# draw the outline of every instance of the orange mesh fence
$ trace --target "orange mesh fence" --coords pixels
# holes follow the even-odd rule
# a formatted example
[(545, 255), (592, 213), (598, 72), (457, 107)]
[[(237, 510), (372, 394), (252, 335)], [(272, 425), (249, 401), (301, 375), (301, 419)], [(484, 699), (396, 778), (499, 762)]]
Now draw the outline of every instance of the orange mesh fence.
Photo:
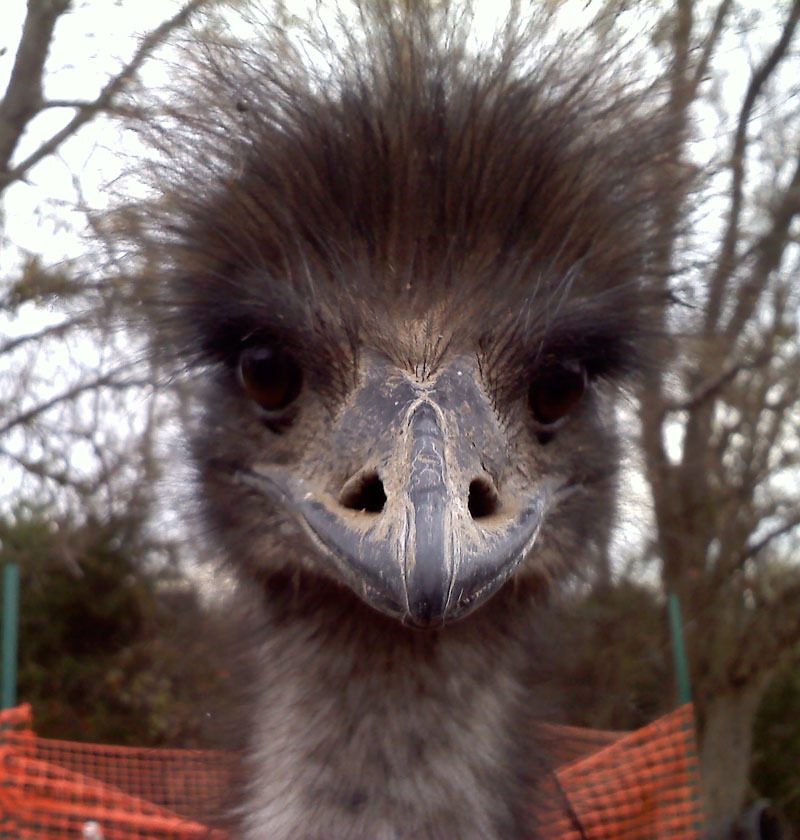
[(224, 832), (212, 830), (201, 821), (221, 811), (226, 791), (230, 788), (233, 766), (232, 757), (219, 753), (185, 750), (166, 750), (120, 747), (58, 741), (36, 737), (32, 730), (29, 705), (0, 712), (0, 838), (19, 840), (59, 840), (63, 839), (110, 840), (225, 840)]
[(547, 727), (554, 741), (583, 748), (573, 759), (559, 766), (552, 784), (556, 789), (545, 801), (558, 803), (557, 794), (561, 794), (563, 805), (538, 815), (543, 836), (567, 840), (663, 840), (697, 840), (702, 836), (703, 818), (699, 794), (699, 772), (695, 748), (693, 710), (689, 704), (643, 728), (631, 733), (601, 733), (557, 727)]
[[(232, 755), (208, 751), (144, 749), (76, 743), (39, 738), (34, 734), (28, 705), (0, 712), (0, 838), (32, 840), (226, 840), (225, 831), (208, 827), (223, 810), (232, 786), (236, 763)], [(556, 840), (699, 840), (702, 827), (692, 711), (688, 705), (634, 733), (616, 733), (547, 725), (542, 731), (559, 765), (550, 782), (533, 801), (547, 802), (549, 807), (537, 809), (535, 821), (542, 836)]]

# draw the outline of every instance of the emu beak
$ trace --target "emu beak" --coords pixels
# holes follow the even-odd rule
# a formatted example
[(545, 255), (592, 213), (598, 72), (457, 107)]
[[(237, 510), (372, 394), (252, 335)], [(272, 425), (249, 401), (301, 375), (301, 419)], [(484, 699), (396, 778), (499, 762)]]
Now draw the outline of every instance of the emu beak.
[(413, 544), (407, 547), (404, 580), (407, 603), (407, 620), (413, 625), (430, 626), (464, 615), (481, 604), (504, 583), (531, 547), (542, 521), (543, 499), (538, 498), (508, 519), (494, 514), (499, 521), (480, 524), (470, 513), (468, 496), (465, 512), (463, 496), (453, 479), (446, 460), (444, 433), (431, 403), (421, 403), (411, 416), (411, 465), (408, 483), (408, 496), (413, 514)]
[[(494, 464), (508, 451), (495, 415), (474, 376), (463, 376), (464, 370), (456, 367), (442, 373), (425, 392), (404, 379), (377, 379), (364, 385), (353, 412), (339, 421), (349, 434), (343, 446), (374, 437), (368, 451), (372, 456), (360, 475), (372, 475), (386, 495), (380, 511), (359, 510), (358, 494), (346, 504), (340, 498), (314, 490), (308, 481), (272, 471), (259, 477), (280, 488), (283, 500), (300, 513), (300, 519), (334, 565), (340, 577), (369, 605), (410, 625), (428, 629), (462, 617), (480, 606), (503, 585), (530, 551), (541, 526), (549, 494), (545, 482), (525, 498), (503, 499), (483, 465)], [(479, 508), (470, 497), (478, 485), (492, 502)], [(383, 433), (374, 441), (376, 427)]]

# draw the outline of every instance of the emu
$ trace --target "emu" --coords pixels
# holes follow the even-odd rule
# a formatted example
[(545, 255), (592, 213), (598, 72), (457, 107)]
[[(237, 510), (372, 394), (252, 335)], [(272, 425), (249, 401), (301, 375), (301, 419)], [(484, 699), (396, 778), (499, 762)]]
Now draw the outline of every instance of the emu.
[(560, 585), (588, 566), (613, 517), (617, 437), (613, 411), (618, 396), (648, 366), (654, 367), (665, 308), (655, 207), (666, 180), (657, 176), (671, 136), (656, 94), (636, 87), (583, 38), (561, 41), (542, 21), (512, 14), (489, 43), (478, 43), (468, 8), (420, 1), (367, 0), (302, 32), (274, 22), (249, 42), (209, 37), (191, 52), (177, 92), (153, 136), (159, 155), (151, 170), (160, 198), (149, 206), (143, 242), (154, 277), (153, 333), (163, 360), (194, 374), (200, 409), (191, 437), (204, 527), (258, 610), (251, 636), (256, 672), (249, 687), (248, 747), (236, 835), (243, 840), (495, 840), (537, 836), (531, 801), (549, 773), (547, 747), (537, 736), (536, 720), (549, 709), (550, 666), (568, 654), (548, 617)]

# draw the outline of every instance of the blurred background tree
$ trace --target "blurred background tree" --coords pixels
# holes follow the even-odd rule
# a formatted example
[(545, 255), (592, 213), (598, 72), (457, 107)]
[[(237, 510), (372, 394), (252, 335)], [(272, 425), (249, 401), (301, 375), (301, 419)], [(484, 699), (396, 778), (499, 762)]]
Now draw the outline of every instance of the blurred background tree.
[(661, 257), (664, 278), (683, 271), (684, 283), (673, 289), (691, 309), (675, 317), (685, 339), (673, 345), (668, 376), (649, 381), (641, 392), (641, 446), (656, 524), (652, 550), (659, 562), (663, 591), (679, 596), (684, 611), (699, 727), (701, 768), (707, 813), (712, 825), (725, 825), (747, 800), (754, 719), (772, 676), (783, 663), (794, 658), (800, 636), (800, 565), (791, 562), (800, 529), (800, 440), (800, 292), (798, 288), (800, 189), (800, 119), (797, 66), (800, 1), (753, 6), (724, 1), (714, 4), (680, 0), (655, 32), (654, 45), (663, 56), (670, 87), (666, 106), (685, 129), (685, 147), (664, 165), (664, 179), (690, 167), (698, 167), (698, 195), (681, 201), (666, 200), (660, 210), (662, 228), (672, 236)]
[(800, 670), (797, 666), (798, 651), (783, 662), (766, 689), (756, 717), (754, 730), (753, 783), (756, 790), (768, 792), (770, 798), (785, 815), (796, 833), (800, 822), (800, 780), (796, 769), (800, 763)]
[(22, 589), (18, 696), (33, 705), (38, 733), (54, 737), (148, 745), (199, 746), (229, 735), (216, 719), (228, 681), (223, 597), (213, 602), (203, 596), (193, 551), (172, 519), (180, 461), (168, 427), (182, 406), (175, 389), (167, 394), (158, 371), (145, 358), (143, 337), (124, 327), (130, 276), (123, 258), (101, 228), (106, 206), (103, 185), (123, 168), (122, 158), (130, 148), (119, 119), (131, 106), (147, 62), (208, 2), (165, 3), (145, 9), (139, 4), (34, 0), (4, 4), (0, 48), (0, 244), (0, 561), (20, 564)]
[(20, 623), (21, 658), (19, 672), (19, 695), (34, 708), (37, 734), (71, 740), (138, 745), (208, 746), (223, 736), (215, 712), (224, 696), (231, 666), (219, 644), (227, 630), (220, 603), (216, 609), (203, 605), (196, 590), (170, 566), (163, 565), (142, 540), (142, 522), (128, 516), (100, 522), (90, 518), (78, 525), (47, 511), (18, 509), (0, 521), (0, 563), (13, 562), (19, 564), (24, 597)]

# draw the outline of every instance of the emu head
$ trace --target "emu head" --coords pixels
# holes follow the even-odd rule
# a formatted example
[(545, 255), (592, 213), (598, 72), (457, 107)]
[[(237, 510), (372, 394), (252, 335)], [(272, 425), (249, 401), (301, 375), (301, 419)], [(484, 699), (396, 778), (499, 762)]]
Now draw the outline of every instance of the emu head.
[(374, 608), (412, 626), (436, 626), (477, 609), (510, 579), (536, 583), (575, 567), (610, 516), (616, 452), (612, 413), (613, 395), (647, 356), (648, 336), (659, 323), (661, 301), (650, 274), (656, 239), (650, 209), (656, 185), (647, 173), (662, 147), (662, 127), (622, 85), (610, 95), (603, 66), (558, 68), (558, 48), (530, 63), (530, 31), (513, 31), (482, 53), (453, 42), (457, 26), (431, 22), (413, 2), (405, 16), (378, 2), (365, 7), (366, 35), (333, 47), (329, 65), (317, 68), (281, 33), (253, 48), (217, 46), (177, 121), (164, 133), (170, 156), (158, 175), (165, 197), (153, 239), (170, 271), (162, 300), (169, 343), (200, 374), (204, 415), (194, 443), (209, 520), (234, 562), (258, 580), (289, 574), (337, 582)]

